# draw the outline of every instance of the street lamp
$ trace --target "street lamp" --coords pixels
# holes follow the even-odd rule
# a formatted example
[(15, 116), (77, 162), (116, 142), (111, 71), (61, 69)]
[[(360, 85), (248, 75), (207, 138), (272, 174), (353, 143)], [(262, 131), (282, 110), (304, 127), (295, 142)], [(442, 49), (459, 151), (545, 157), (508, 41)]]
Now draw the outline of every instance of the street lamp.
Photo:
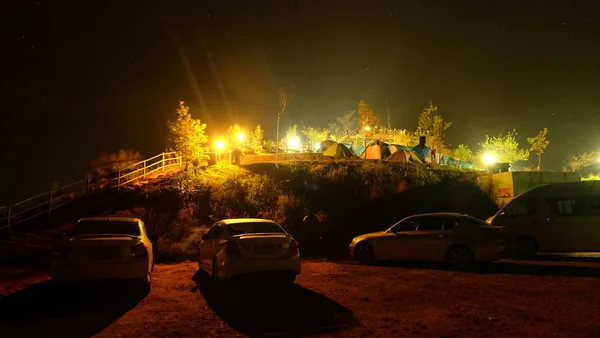
[(299, 137), (297, 136), (292, 136), (287, 139), (288, 148), (291, 149), (296, 150), (300, 150), (301, 145), (301, 141)]
[(225, 148), (225, 142), (222, 140), (218, 140), (215, 144), (215, 145), (217, 149), (218, 159), (218, 161), (220, 161), (221, 155), (222, 150)]
[(483, 157), (484, 162), (488, 167), (496, 162), (496, 157), (494, 154), (490, 153), (485, 153)]
[[(371, 131), (371, 127), (369, 125), (365, 125), (363, 129), (365, 133), (364, 134), (364, 144), (365, 150), (366, 152), (367, 144), (367, 133)], [(366, 160), (366, 156), (365, 154), (365, 158)]]
[(237, 138), (240, 142), (244, 140), (245, 138), (245, 134), (243, 133), (238, 133)]

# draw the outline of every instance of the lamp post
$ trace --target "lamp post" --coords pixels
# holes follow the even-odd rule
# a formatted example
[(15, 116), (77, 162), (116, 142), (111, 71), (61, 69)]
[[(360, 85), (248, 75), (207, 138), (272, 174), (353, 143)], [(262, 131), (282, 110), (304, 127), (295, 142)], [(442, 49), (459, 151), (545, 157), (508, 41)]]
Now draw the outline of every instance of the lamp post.
[(367, 125), (363, 128), (364, 132), (364, 144), (365, 150), (366, 152), (367, 144), (367, 134), (370, 130), (371, 132), (371, 127), (368, 125)]
[(216, 145), (217, 151), (217, 162), (220, 162), (221, 158), (221, 153), (225, 146), (225, 142), (221, 140), (218, 140), (215, 145)]

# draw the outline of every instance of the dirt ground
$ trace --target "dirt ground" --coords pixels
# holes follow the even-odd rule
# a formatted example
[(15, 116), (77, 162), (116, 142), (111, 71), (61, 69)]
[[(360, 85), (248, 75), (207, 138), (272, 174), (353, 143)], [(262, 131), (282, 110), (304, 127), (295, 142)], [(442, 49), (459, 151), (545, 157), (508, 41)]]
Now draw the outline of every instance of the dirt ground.
[(25, 271), (1, 269), (0, 290), (0, 330), (2, 337), (113, 337), (257, 337), (287, 335), (358, 337), (592, 337), (600, 337), (600, 262), (498, 262), (478, 273), (450, 272), (433, 265), (410, 265), (362, 266), (349, 262), (305, 261), (296, 285), (287, 289), (270, 289), (253, 285), (217, 285), (197, 270), (197, 265), (191, 262), (156, 266), (152, 291), (146, 296), (134, 292), (136, 284), (103, 284), (56, 290), (49, 285), (45, 273), (29, 274)]

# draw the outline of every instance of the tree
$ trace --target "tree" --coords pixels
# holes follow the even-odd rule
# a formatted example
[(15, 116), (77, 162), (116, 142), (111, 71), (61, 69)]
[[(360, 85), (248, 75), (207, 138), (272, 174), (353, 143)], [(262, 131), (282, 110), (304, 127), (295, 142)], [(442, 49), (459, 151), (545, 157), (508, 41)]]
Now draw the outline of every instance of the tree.
[(276, 139), (278, 143), (278, 145), (276, 148), (276, 162), (278, 161), (279, 149), (279, 139), (280, 119), (286, 108), (288, 104), (289, 99), (287, 94), (283, 89), (279, 89), (279, 99), (280, 109), (277, 115)]
[(473, 158), (473, 154), (471, 149), (467, 146), (463, 144), (461, 144), (453, 151), (453, 155), (455, 159), (461, 162), (471, 162)]
[(340, 123), (343, 130), (343, 133), (347, 134), (349, 133), (356, 128), (356, 121), (355, 116), (356, 112), (354, 111), (346, 111), (343, 116), (338, 117), (337, 120)]
[(593, 163), (593, 161), (597, 158), (597, 154), (592, 152), (590, 153), (586, 152), (579, 155), (569, 155), (567, 159), (564, 163), (565, 165), (564, 171), (576, 172)]
[(364, 100), (359, 100), (358, 112), (359, 116), (357, 118), (359, 125), (360, 129), (363, 130), (367, 127), (372, 130), (374, 130), (377, 124), (378, 120), (376, 116), (375, 116), (373, 112), (365, 102)]
[(517, 132), (514, 130), (503, 135), (501, 133), (499, 136), (493, 137), (486, 136), (486, 140), (479, 144), (482, 149), (478, 157), (482, 157), (486, 154), (492, 154), (498, 163), (510, 163), (511, 165), (519, 161), (526, 161), (529, 157), (529, 151), (526, 149), (519, 149), (519, 145), (516, 139)]
[(340, 124), (338, 123), (330, 123), (328, 126), (327, 130), (329, 130), (329, 138), (332, 140), (337, 141), (341, 139), (344, 135), (343, 134), (343, 130)]
[(318, 148), (317, 144), (328, 139), (329, 130), (325, 129), (309, 127), (305, 127), (302, 129), (302, 133), (306, 137), (309, 147), (307, 148), (311, 149)]
[(262, 151), (262, 146), (263, 142), (264, 132), (261, 126), (262, 125), (257, 125), (254, 132), (252, 133), (251, 137), (251, 141), (253, 148), (257, 151)]
[(538, 157), (537, 171), (540, 171), (541, 163), (541, 157), (545, 150), (548, 145), (549, 145), (550, 141), (548, 141), (546, 137), (547, 133), (547, 128), (543, 128), (543, 130), (539, 132), (538, 136), (527, 138), (527, 140), (530, 145), (530, 151), (537, 153)]
[(173, 144), (176, 151), (180, 153), (184, 161), (188, 161), (197, 165), (203, 160), (207, 159), (206, 148), (208, 139), (205, 133), (206, 124), (202, 124), (199, 119), (193, 119), (189, 112), (189, 107), (185, 106), (183, 101), (180, 101), (177, 110), (177, 116), (175, 120), (169, 120), (167, 123), (170, 136), (170, 140)]
[(240, 140), (238, 135), (245, 135), (243, 134), (243, 130), (241, 126), (237, 124), (228, 127), (227, 134), (227, 138), (228, 144), (232, 147), (242, 142), (243, 140), (244, 139)]
[(425, 108), (418, 118), (418, 127), (415, 136), (417, 140), (421, 136), (427, 136), (427, 144), (431, 149), (439, 152), (445, 149), (445, 132), (452, 124), (452, 122), (445, 121), (443, 117), (438, 114), (438, 107), (429, 100), (429, 106)]

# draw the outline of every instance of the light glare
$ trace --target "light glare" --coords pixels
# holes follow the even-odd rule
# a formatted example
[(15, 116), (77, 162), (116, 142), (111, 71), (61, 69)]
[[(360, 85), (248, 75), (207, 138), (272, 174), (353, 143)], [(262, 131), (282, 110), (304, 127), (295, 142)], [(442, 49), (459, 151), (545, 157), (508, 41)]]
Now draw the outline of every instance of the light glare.
[(301, 141), (299, 137), (297, 136), (293, 136), (289, 138), (288, 138), (287, 142), (288, 146), (289, 149), (298, 150), (300, 150), (301, 145)]
[(490, 165), (495, 163), (496, 161), (496, 156), (494, 154), (488, 153), (486, 154), (485, 154), (483, 158), (486, 165)]
[(225, 146), (225, 142), (222, 140), (218, 140), (215, 145), (216, 145), (216, 147), (220, 152)]

